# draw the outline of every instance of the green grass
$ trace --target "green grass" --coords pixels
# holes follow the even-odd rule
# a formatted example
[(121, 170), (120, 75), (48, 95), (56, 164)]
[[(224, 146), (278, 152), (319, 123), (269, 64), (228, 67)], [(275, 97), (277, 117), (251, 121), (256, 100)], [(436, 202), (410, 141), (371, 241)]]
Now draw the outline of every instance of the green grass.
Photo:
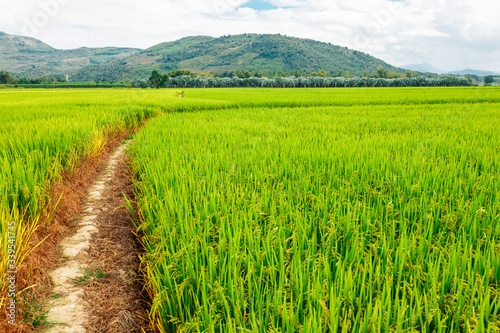
[(46, 328), (54, 324), (47, 321), (47, 320), (50, 309), (46, 309), (43, 303), (36, 299), (36, 295), (39, 289), (33, 291), (29, 290), (24, 293), (21, 298), (16, 301), (19, 305), (19, 314), (23, 322), (35, 328), (38, 328), (43, 326)]
[(236, 108), (267, 107), (271, 108), (292, 107), (345, 106), (380, 105), (419, 105), (461, 103), (487, 103), (500, 102), (500, 89), (496, 87), (433, 88), (425, 88), (288, 88), (284, 89), (276, 88), (198, 88), (184, 89), (184, 98), (178, 98), (170, 99), (171, 95), (177, 97), (175, 89), (144, 90), (134, 91), (135, 99), (140, 103), (145, 103), (149, 106), (156, 106), (168, 112), (176, 112)]
[[(34, 246), (31, 242), (31, 236), (39, 226), (40, 215), (48, 209), (50, 187), (53, 182), (59, 180), (64, 172), (71, 172), (82, 158), (94, 156), (100, 152), (108, 137), (140, 125), (142, 121), (158, 111), (131, 103), (127, 94), (119, 95), (117, 90), (108, 95), (104, 92), (89, 93), (85, 91), (19, 91), (5, 90), (0, 92), (0, 259), (0, 276), (19, 267)], [(9, 245), (14, 245), (14, 238), (16, 267), (9, 269), (8, 264)], [(5, 300), (6, 284), (2, 283), (0, 290), (0, 306)]]
[[(377, 90), (368, 90), (349, 96), (350, 107), (271, 108), (235, 109), (205, 112), (175, 113), (153, 120), (134, 138), (135, 144), (130, 147), (141, 218), (140, 228), (147, 252), (142, 259), (150, 293), (154, 297), (151, 315), (156, 325), (165, 331), (190, 332), (468, 332), (500, 331), (500, 184), (498, 169), (500, 158), (500, 104), (494, 103), (496, 90), (488, 98), (482, 89), (422, 90)], [(315, 94), (317, 104), (334, 102), (335, 91), (311, 92), (300, 90), (289, 100), (312, 102)], [(285, 97), (277, 94), (268, 102), (279, 104)], [(233, 91), (238, 97), (251, 91)], [(187, 97), (203, 92), (188, 90)], [(451, 103), (473, 99), (476, 103)]]
[(103, 282), (105, 278), (109, 276), (110, 274), (111, 273), (106, 273), (102, 271), (102, 268), (98, 267), (92, 267), (88, 268), (83, 268), (84, 273), (82, 276), (75, 278), (70, 278), (71, 282), (75, 285), (84, 285), (84, 286), (97, 282)]
[(500, 88), (483, 88), (185, 89), (183, 99), (173, 90), (144, 90), (122, 89), (96, 90), (0, 90), (0, 275), (7, 270), (9, 221), (15, 222), (18, 267), (30, 252), (30, 235), (39, 227), (38, 218), (47, 211), (49, 187), (65, 172), (71, 171), (83, 157), (97, 154), (109, 136), (139, 125), (144, 119), (164, 112), (164, 117), (151, 120), (129, 148), (138, 196), (140, 229), (147, 252), (142, 259), (148, 290), (153, 298), (152, 318), (160, 329), (183, 332), (284, 331), (291, 332), (430, 331), (500, 331), (500, 211), (498, 166), (500, 147), (499, 129)]

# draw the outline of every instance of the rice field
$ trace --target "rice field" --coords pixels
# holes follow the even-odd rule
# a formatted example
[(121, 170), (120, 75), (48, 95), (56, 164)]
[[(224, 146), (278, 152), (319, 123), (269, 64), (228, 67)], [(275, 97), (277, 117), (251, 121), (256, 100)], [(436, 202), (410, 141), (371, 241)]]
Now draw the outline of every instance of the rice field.
[[(354, 104), (349, 107), (250, 108), (170, 114), (151, 121), (135, 138), (131, 151), (141, 219), (140, 228), (147, 253), (142, 259), (149, 283), (147, 287), (154, 298), (151, 316), (161, 331), (175, 332), (498, 332), (500, 328), (500, 184), (498, 169), (500, 158), (500, 103), (424, 103), (426, 102), (391, 105)], [(386, 95), (388, 104), (395, 100)]]
[(50, 221), (43, 221), (44, 225), (40, 225), (40, 217), (48, 205), (50, 185), (61, 177), (63, 172), (70, 172), (83, 157), (91, 157), (99, 153), (109, 137), (119, 132), (136, 127), (146, 118), (152, 115), (153, 111), (133, 105), (127, 105), (127, 101), (117, 102), (105, 102), (102, 96), (80, 93), (59, 94), (55, 92), (25, 91), (21, 92), (11, 90), (0, 92), (0, 252), (0, 274), (3, 278), (0, 291), (0, 306), (5, 300), (7, 284), (5, 280), (7, 271), (16, 271), (32, 249), (30, 242), (31, 236), (36, 229), (44, 226)]
[[(156, 330), (164, 332), (500, 332), (500, 139), (500, 89), (492, 87), (461, 88), (247, 89), (186, 89), (181, 99), (177, 90), (0, 90), (0, 274), (4, 275), (8, 261), (10, 221), (15, 221), (17, 266), (28, 256), (30, 235), (41, 226), (39, 219), (47, 207), (50, 185), (76, 166), (83, 157), (97, 155), (109, 137), (153, 117), (134, 137), (134, 144), (128, 149), (139, 209), (138, 231), (146, 251), (141, 260), (147, 289), (152, 299), (151, 320)], [(4, 302), (6, 285), (3, 281), (0, 302)]]

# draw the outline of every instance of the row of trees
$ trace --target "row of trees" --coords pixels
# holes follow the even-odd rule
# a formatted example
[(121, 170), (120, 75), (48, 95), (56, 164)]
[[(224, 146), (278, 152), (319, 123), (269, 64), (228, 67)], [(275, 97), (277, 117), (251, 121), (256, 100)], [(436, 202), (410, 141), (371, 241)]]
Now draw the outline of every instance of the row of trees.
[[(201, 76), (203, 77), (218, 78), (232, 78), (237, 77), (243, 79), (258, 78), (262, 78), (266, 77), (271, 79), (293, 77), (299, 78), (302, 77), (312, 78), (316, 77), (329, 78), (334, 77), (355, 78), (355, 75), (351, 75), (349, 71), (344, 73), (342, 70), (337, 73), (328, 73), (323, 70), (302, 72), (298, 70), (287, 72), (263, 72), (247, 70), (240, 70), (227, 72), (217, 73), (214, 74), (202, 71), (197, 73), (190, 70), (173, 70), (165, 74), (161, 74), (154, 70), (150, 78), (151, 86), (162, 86), (171, 78), (176, 78), (180, 76), (190, 76), (193, 78)], [(408, 70), (404, 73), (389, 72), (386, 68), (379, 67), (375, 73), (365, 70), (361, 77), (366, 78), (381, 78), (392, 79), (418, 77), (420, 73)]]
[(145, 81), (137, 81), (133, 82), (133, 86), (140, 87), (165, 88), (180, 88), (197, 87), (204, 88), (227, 87), (279, 87), (283, 88), (290, 87), (407, 87), (430, 86), (468, 86), (472, 85), (471, 80), (449, 76), (433, 79), (421, 77), (410, 77), (390, 79), (388, 78), (379, 78), (357, 77), (352, 78), (336, 77), (321, 77), (317, 76), (311, 77), (294, 77), (296, 76), (271, 78), (265, 77), (258, 77), (240, 78), (236, 76), (231, 78), (225, 77), (217, 77), (182, 75), (171, 77), (153, 72), (149, 82)]
[(56, 78), (48, 78), (44, 77), (31, 79), (21, 78), (17, 79), (13, 77), (12, 76), (9, 72), (0, 71), (0, 84), (15, 84), (26, 85), (47, 84), (57, 82), (66, 82), (65, 78), (60, 77)]
[[(273, 73), (245, 70), (240, 70), (238, 71), (225, 72), (213, 75), (211, 77), (232, 77), (236, 76), (240, 78), (261, 77), (266, 77), (270, 78), (277, 77), (288, 77), (292, 76), (299, 77), (303, 76), (308, 77), (341, 77), (352, 78), (356, 76), (347, 71), (345, 72), (341, 70), (337, 72), (333, 72), (327, 73), (325, 70), (309, 71), (302, 72), (298, 70), (286, 72), (281, 71)], [(416, 77), (420, 76), (418, 72), (407, 70), (403, 73), (398, 73), (394, 71), (390, 71), (380, 66), (375, 73), (367, 70), (363, 71), (362, 77), (377, 78), (395, 78)]]
[[(10, 85), (14, 87), (37, 88), (55, 88), (53, 87), (62, 88), (100, 88), (123, 87), (127, 87), (134, 86), (126, 82), (105, 82), (107, 81), (99, 82), (90, 81), (86, 82), (67, 82), (63, 77), (51, 78), (44, 77), (29, 79), (25, 78), (21, 78), (17, 79), (11, 76), (10, 73), (0, 71), (0, 84)], [(144, 84), (144, 88), (148, 86), (148, 84)]]
[[(154, 88), (201, 87), (205, 88), (218, 87), (333, 87), (396, 87), (419, 86), (472, 86), (472, 79), (447, 76), (433, 79), (421, 77), (409, 72), (404, 77), (389, 75), (384, 69), (379, 69), (377, 75), (371, 76), (355, 77), (327, 76), (322, 72), (314, 72), (304, 76), (300, 75), (280, 76), (263, 75), (257, 76), (247, 76), (256, 73), (247, 71), (240, 73), (234, 72), (244, 77), (234, 75), (230, 77), (220, 76), (216, 78), (213, 74), (202, 72), (196, 73), (189, 70), (175, 70), (165, 74), (160, 74), (154, 70), (149, 80), (135, 80), (130, 83), (134, 87), (145, 88), (150, 87)], [(29, 79), (15, 79), (7, 72), (0, 72), (0, 84), (43, 85), (66, 82), (62, 79), (47, 78)]]

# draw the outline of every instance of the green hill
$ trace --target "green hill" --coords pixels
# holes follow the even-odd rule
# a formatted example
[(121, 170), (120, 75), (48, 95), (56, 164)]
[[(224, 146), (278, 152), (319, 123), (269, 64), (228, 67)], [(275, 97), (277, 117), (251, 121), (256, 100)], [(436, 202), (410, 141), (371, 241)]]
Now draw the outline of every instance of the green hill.
[(324, 70), (330, 74), (336, 74), (341, 71), (353, 74), (362, 74), (365, 70), (374, 74), (379, 66), (383, 67), (390, 71), (403, 71), (365, 53), (330, 44), (307, 39), (302, 39), (278, 35), (243, 34), (239, 35), (216, 38), (205, 36), (187, 37), (173, 42), (163, 43), (152, 47), (117, 62), (95, 66), (87, 67), (76, 74), (73, 79), (84, 80), (91, 78), (100, 79), (111, 78), (115, 80), (141, 78), (146, 78), (154, 70), (164, 72), (176, 69), (186, 69), (216, 73), (244, 70), (267, 72), (288, 72), (298, 70), (302, 72)]
[(20, 77), (34, 78), (44, 76), (61, 76), (74, 73), (81, 69), (89, 66), (111, 62), (130, 56), (140, 51), (141, 49), (108, 47), (104, 48), (81, 48), (70, 50), (58, 50), (34, 38), (28, 37), (9, 35), (0, 31), (0, 70), (10, 72), (14, 75)]
[(176, 41), (159, 44), (145, 50), (126, 48), (81, 48), (73, 50), (57, 50), (33, 38), (8, 35), (0, 32), (0, 70), (8, 71), (19, 77), (28, 77), (51, 76), (69, 73), (73, 81), (119, 81), (148, 78), (153, 70), (164, 72), (179, 69), (217, 73), (245, 70), (273, 73), (299, 71), (303, 72), (323, 70), (332, 75), (349, 72), (353, 74), (362, 74), (366, 71), (374, 74), (379, 66), (391, 71), (402, 72), (403, 70), (386, 63), (365, 53), (323, 42), (280, 35), (258, 34), (246, 34), (216, 38), (205, 36), (186, 37)]

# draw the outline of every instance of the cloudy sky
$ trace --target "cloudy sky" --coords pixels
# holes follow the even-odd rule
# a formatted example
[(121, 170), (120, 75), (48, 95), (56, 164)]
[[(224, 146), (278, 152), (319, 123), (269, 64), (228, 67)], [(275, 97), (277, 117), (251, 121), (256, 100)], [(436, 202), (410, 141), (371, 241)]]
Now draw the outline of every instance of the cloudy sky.
[(246, 33), (279, 33), (290, 36), (314, 39), (366, 52), (397, 66), (426, 62), (446, 71), (470, 68), (500, 72), (500, 0), (402, 0), (398, 1), (380, 0), (143, 0), (5, 0), (0, 3), (0, 30), (10, 34), (27, 35), (40, 39), (54, 47), (63, 49), (80, 47), (119, 46), (146, 48), (158, 43), (192, 35), (208, 35), (216, 37), (223, 35)]

